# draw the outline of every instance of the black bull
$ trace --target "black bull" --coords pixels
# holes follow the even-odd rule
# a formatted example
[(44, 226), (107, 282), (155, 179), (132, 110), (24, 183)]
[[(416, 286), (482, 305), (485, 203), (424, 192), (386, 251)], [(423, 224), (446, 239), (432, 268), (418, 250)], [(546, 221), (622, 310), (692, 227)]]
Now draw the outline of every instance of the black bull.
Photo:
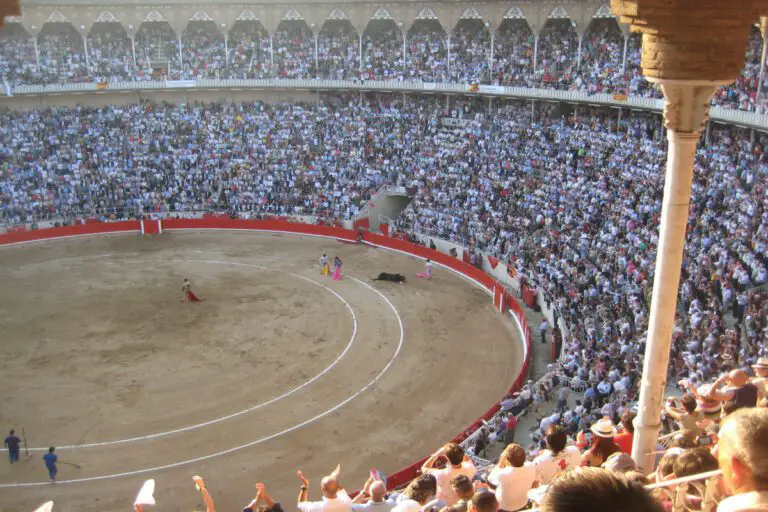
[(378, 277), (373, 279), (375, 281), (386, 281), (400, 283), (406, 283), (406, 278), (401, 274), (396, 274), (383, 272), (378, 275)]

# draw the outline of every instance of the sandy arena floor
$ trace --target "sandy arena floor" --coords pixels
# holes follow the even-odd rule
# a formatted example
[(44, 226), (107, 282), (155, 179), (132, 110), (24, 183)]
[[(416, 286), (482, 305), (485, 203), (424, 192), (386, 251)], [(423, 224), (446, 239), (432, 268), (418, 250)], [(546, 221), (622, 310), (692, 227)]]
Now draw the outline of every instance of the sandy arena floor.
[[(390, 473), (422, 457), (459, 432), (507, 390), (520, 366), (521, 350), (510, 321), (494, 312), (487, 294), (447, 270), (438, 268), (432, 283), (410, 277), (423, 269), (423, 262), (397, 253), (317, 238), (246, 233), (175, 233), (157, 237), (101, 236), (0, 248), (0, 331), (1, 335), (0, 386), (4, 395), (0, 427), (25, 429), (31, 457), (14, 466), (0, 460), (0, 510), (28, 510), (53, 498), (56, 512), (129, 510), (143, 479), (155, 478), (157, 510), (188, 512), (202, 507), (190, 477), (203, 475), (219, 510), (240, 510), (254, 496), (253, 483), (264, 480), (272, 496), (291, 509), (297, 493), (296, 469), (302, 468), (310, 479), (310, 498), (319, 499), (319, 478), (341, 461), (343, 485), (357, 489), (373, 466)], [(41, 448), (56, 444), (59, 458), (82, 467), (60, 464), (57, 485), (11, 486), (46, 482)], [(344, 259), (343, 280), (336, 282), (320, 275), (317, 261), (323, 252)], [(208, 299), (201, 303), (180, 303), (182, 278), (190, 277), (195, 293)], [(402, 272), (410, 278), (406, 285), (369, 281), (379, 271)], [(402, 344), (399, 316), (404, 327)]]

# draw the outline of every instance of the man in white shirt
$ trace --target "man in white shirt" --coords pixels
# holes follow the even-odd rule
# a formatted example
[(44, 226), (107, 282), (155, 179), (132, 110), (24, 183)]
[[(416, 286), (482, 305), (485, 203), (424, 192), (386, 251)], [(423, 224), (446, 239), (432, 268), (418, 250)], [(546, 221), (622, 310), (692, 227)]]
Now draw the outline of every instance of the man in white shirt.
[[(380, 480), (373, 480), (369, 478), (360, 494), (354, 499), (353, 512), (389, 512), (396, 506), (395, 501), (386, 497), (387, 491), (384, 482)], [(366, 498), (368, 501), (363, 503)]]
[(322, 500), (313, 502), (308, 500), (308, 490), (309, 482), (300, 470), (296, 473), (302, 484), (298, 498), (298, 509), (302, 512), (352, 512), (352, 501), (340, 484), (338, 479), (340, 471), (340, 466), (337, 466), (331, 474), (323, 478), (321, 482), (321, 489), (323, 496)]
[[(423, 465), (421, 469), (423, 474), (431, 474), (437, 479), (437, 499), (442, 500), (448, 505), (453, 505), (459, 500), (451, 486), (451, 480), (457, 475), (462, 474), (472, 479), (476, 471), (474, 464), (466, 455), (463, 449), (458, 445), (454, 443), (448, 443), (428, 458)], [(448, 463), (445, 468), (440, 469), (434, 468), (434, 463), (442, 456), (448, 459)]]
[(495, 493), (498, 504), (500, 510), (512, 512), (523, 508), (528, 502), (527, 494), (536, 479), (537, 470), (533, 464), (526, 462), (526, 454), (522, 446), (510, 443), (501, 455), (499, 462), (491, 471), (488, 476), (488, 483), (495, 487)]

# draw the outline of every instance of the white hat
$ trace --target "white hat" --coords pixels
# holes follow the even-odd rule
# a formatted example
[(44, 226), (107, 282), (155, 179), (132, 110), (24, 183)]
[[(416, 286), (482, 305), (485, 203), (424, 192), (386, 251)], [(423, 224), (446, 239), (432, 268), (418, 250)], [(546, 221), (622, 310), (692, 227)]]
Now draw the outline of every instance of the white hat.
[(35, 512), (51, 512), (53, 508), (54, 502), (52, 501), (48, 501), (36, 509)]
[(752, 368), (759, 369), (768, 369), (768, 357), (760, 357), (757, 362), (756, 364), (752, 365)]
[(150, 479), (145, 481), (140, 490), (133, 505), (155, 505), (156, 503), (153, 495), (155, 488), (155, 483), (154, 479)]
[(618, 433), (616, 428), (612, 421), (608, 417), (604, 417), (591, 426), (590, 430), (599, 437), (607, 438), (611, 438), (615, 437)]

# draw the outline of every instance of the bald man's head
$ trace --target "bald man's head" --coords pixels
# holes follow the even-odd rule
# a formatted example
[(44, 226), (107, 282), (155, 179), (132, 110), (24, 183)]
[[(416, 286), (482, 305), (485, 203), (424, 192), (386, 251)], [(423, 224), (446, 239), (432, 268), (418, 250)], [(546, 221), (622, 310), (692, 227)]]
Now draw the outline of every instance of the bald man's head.
[(743, 370), (737, 369), (731, 371), (729, 375), (729, 379), (734, 386), (739, 387), (743, 386), (748, 382), (749, 378), (748, 374)]
[(385, 484), (381, 481), (377, 480), (370, 485), (370, 489), (371, 499), (375, 502), (381, 502), (385, 500), (386, 494), (386, 488)]
[(335, 498), (337, 493), (339, 489), (339, 484), (336, 478), (331, 476), (327, 476), (322, 479), (321, 484), (321, 488), (324, 495), (329, 498)]

